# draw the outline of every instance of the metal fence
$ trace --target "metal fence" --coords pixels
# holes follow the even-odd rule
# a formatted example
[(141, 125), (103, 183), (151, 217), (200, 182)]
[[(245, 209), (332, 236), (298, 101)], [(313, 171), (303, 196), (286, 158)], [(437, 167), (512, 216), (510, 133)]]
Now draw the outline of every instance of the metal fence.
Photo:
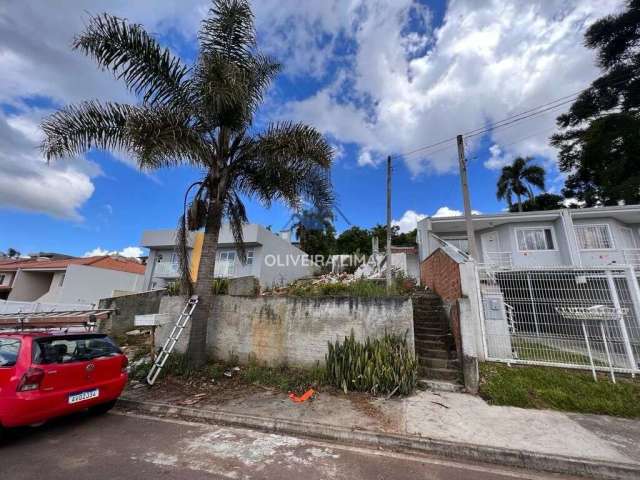
[(515, 268), (508, 269), (485, 265), (478, 267), (478, 279), (483, 315), (484, 344), (488, 359), (513, 363), (523, 363), (591, 369), (595, 378), (597, 370), (608, 371), (615, 381), (615, 372), (640, 373), (640, 272), (630, 266), (577, 268), (573, 267)]

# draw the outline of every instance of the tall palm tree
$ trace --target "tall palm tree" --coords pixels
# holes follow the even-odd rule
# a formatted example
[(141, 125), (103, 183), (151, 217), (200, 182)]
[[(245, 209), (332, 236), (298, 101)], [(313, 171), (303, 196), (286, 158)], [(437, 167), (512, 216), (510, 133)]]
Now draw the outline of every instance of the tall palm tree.
[[(186, 190), (184, 212), (179, 222), (178, 239), (184, 288), (199, 295), (199, 304), (194, 313), (189, 342), (189, 358), (193, 366), (201, 366), (206, 360), (207, 321), (212, 309), (214, 294), (212, 290), (218, 238), (223, 218), (229, 221), (240, 259), (246, 259), (241, 227), (247, 220), (243, 198), (255, 198), (268, 207), (273, 201), (281, 201), (294, 210), (299, 209), (304, 199), (319, 209), (329, 208), (333, 201), (330, 173), (333, 152), (324, 137), (312, 127), (298, 123), (274, 123), (259, 133), (253, 126), (253, 118), (271, 81), (280, 70), (280, 65), (273, 59), (257, 52), (253, 15), (247, 0), (215, 0), (199, 30), (199, 53), (194, 65), (188, 66), (166, 48), (162, 48), (141, 26), (107, 14), (92, 17), (85, 31), (74, 40), (73, 47), (93, 58), (101, 68), (110, 70), (140, 99), (136, 105), (92, 100), (65, 107), (44, 120), (42, 126), (45, 134), (42, 149), (47, 161), (81, 154), (93, 148), (128, 152), (136, 159), (140, 168), (144, 170), (186, 165), (199, 169), (202, 177)], [(192, 286), (186, 243), (187, 231), (203, 228), (204, 239), (196, 284)]]
[(497, 183), (497, 200), (507, 200), (509, 207), (513, 205), (511, 196), (515, 195), (517, 199), (518, 211), (523, 212), (522, 201), (522, 196), (533, 198), (532, 186), (535, 186), (542, 190), (545, 190), (545, 170), (540, 166), (530, 164), (534, 160), (530, 157), (517, 157), (512, 164), (504, 167)]

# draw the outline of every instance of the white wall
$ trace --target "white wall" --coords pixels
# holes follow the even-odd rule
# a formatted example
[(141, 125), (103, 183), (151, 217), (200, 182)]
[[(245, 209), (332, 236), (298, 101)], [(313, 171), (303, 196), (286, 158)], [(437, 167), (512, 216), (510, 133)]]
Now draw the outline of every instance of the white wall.
[(64, 283), (58, 295), (57, 303), (96, 303), (102, 298), (111, 297), (114, 290), (137, 292), (142, 290), (143, 280), (143, 275), (100, 268), (78, 265), (70, 265), (67, 270)]
[(48, 292), (50, 288), (53, 276), (53, 272), (38, 272), (21, 270), (17, 272), (12, 289), (7, 299), (13, 301), (24, 301), (28, 302), (36, 300)]
[[(262, 247), (256, 260), (258, 264), (258, 276), (261, 286), (265, 287), (269, 287), (288, 284), (298, 279), (313, 275), (315, 267), (309, 265), (309, 258), (307, 254), (287, 241), (283, 239), (261, 226), (257, 226), (258, 230), (258, 240)], [(280, 262), (274, 261), (280, 258)]]
[(51, 282), (49, 290), (47, 293), (37, 299), (38, 302), (44, 302), (57, 303), (60, 292), (62, 288), (62, 285), (65, 279), (65, 271), (59, 271), (54, 273)]

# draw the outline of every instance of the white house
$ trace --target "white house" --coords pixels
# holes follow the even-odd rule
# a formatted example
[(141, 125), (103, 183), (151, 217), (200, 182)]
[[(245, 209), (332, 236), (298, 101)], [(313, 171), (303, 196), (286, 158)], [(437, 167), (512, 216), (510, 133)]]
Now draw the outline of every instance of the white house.
[(120, 257), (97, 256), (82, 258), (53, 259), (46, 257), (41, 257), (34, 259), (19, 259), (0, 262), (0, 299), (19, 302), (31, 302), (55, 304), (95, 304), (102, 298), (110, 297), (116, 292), (136, 292), (141, 290), (145, 266), (137, 261)]
[[(479, 263), (503, 266), (598, 266), (619, 264), (640, 266), (640, 205), (601, 207), (517, 213), (507, 213), (476, 215), (472, 217)], [(468, 241), (464, 217), (429, 217), (418, 222), (418, 240), (420, 262), (425, 259), (445, 242), (468, 252)]]
[[(218, 248), (215, 269), (215, 277), (228, 278), (251, 276), (256, 277), (263, 288), (287, 284), (300, 278), (311, 276), (316, 268), (307, 254), (291, 243), (287, 235), (277, 235), (258, 224), (246, 224), (243, 228), (243, 237), (247, 253), (246, 264), (240, 261), (236, 252), (232, 233), (228, 224), (223, 224), (219, 235)], [(144, 280), (145, 290), (162, 288), (179, 277), (178, 257), (175, 252), (176, 242), (176, 230), (150, 230), (143, 232), (141, 245), (149, 249), (149, 255)], [(190, 233), (188, 242), (190, 253), (191, 273), (193, 278), (197, 278), (197, 267), (199, 263), (204, 235), (200, 232)]]

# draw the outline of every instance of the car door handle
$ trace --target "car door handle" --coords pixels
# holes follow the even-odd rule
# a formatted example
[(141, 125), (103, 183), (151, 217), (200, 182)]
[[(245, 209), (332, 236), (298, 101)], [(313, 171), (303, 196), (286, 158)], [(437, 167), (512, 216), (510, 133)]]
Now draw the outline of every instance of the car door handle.
[(46, 372), (51, 375), (56, 374), (59, 372), (56, 370), (50, 370)]

